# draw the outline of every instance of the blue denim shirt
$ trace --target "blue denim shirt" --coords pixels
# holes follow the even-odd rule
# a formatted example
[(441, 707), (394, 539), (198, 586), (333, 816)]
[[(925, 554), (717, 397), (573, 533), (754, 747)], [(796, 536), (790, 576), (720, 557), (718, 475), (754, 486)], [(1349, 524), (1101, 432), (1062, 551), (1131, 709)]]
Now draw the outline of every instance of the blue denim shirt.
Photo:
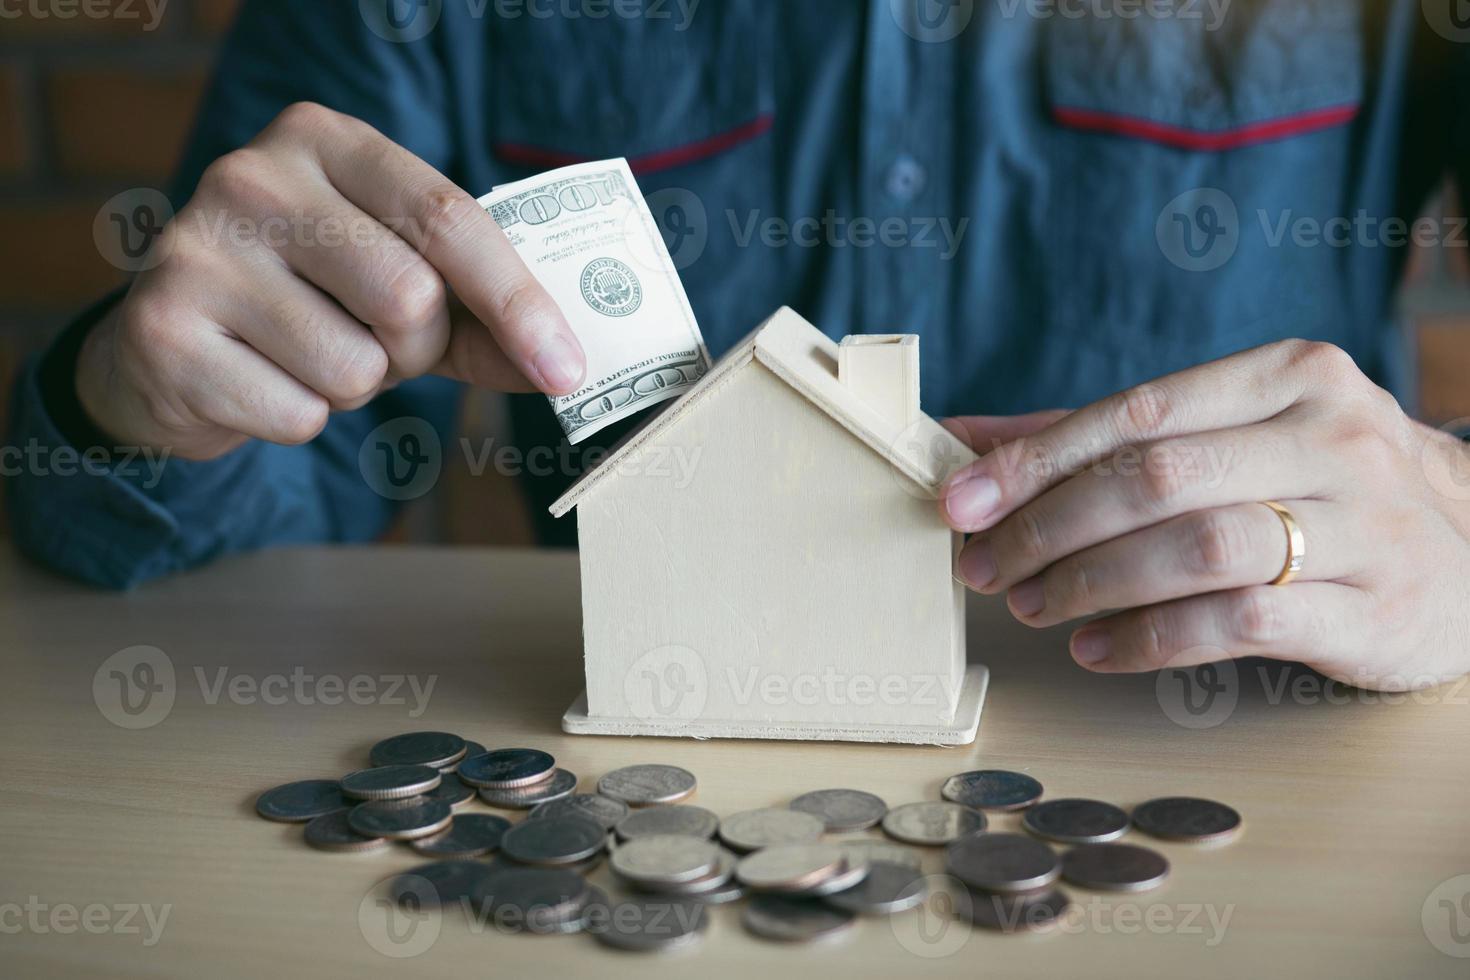
[[(1004, 413), (1082, 404), (1162, 373), (1283, 337), (1336, 342), (1371, 376), (1403, 393), (1408, 380), (1391, 320), (1391, 295), (1406, 255), (1400, 222), (1413, 217), (1446, 172), (1470, 161), (1469, 27), (1414, 0), (1179, 0), (1176, 4), (1065, 0), (639, 0), (248, 0), (226, 45), (173, 194), (180, 206), (209, 161), (247, 142), (290, 102), (310, 99), (366, 120), (474, 193), (561, 163), (626, 155), (663, 228), (712, 354), (720, 354), (780, 304), (791, 304), (828, 333), (905, 332), (921, 335), (923, 408), (931, 414)], [(28, 469), (11, 482), (14, 535), (25, 550), (53, 568), (118, 587), (239, 550), (286, 542), (370, 539), (386, 526), (397, 504), (360, 462), (368, 433), (397, 418), (423, 419), (449, 454), (459, 386), (424, 378), (332, 421), (315, 443), (299, 448), (252, 443), (222, 459), (145, 468)], [(65, 447), (54, 417), (72, 396), (67, 381), (47, 383), (40, 365), (20, 377), (11, 444)], [(516, 437), (523, 449), (561, 442), (544, 398), (512, 398)], [(565, 541), (572, 529), (544, 520), (544, 505), (575, 476), (575, 465), (528, 488), (547, 537)]]

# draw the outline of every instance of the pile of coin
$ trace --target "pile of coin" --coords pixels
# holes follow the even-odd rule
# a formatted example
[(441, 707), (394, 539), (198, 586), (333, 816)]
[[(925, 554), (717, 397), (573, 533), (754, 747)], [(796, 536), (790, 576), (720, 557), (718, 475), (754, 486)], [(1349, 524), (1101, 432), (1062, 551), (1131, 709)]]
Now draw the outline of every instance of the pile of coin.
[[(1042, 927), (1061, 917), (1071, 902), (1057, 882), (1095, 891), (1143, 891), (1160, 885), (1169, 873), (1169, 861), (1149, 848), (1115, 842), (1131, 828), (1173, 842), (1222, 842), (1239, 831), (1241, 816), (1225, 804), (1180, 796), (1151, 800), (1128, 812), (1102, 801), (1067, 798), (1042, 800), (1043, 786), (1028, 774), (981, 769), (952, 776), (942, 785), (941, 799), (890, 806), (874, 793), (842, 788), (806, 792), (785, 806), (748, 810), (723, 817), (685, 801), (697, 790), (694, 774), (670, 765), (631, 765), (601, 776), (593, 793), (576, 793), (578, 778), (545, 752), (534, 748), (487, 748), (449, 733), (414, 731), (373, 745), (368, 767), (335, 779), (304, 780), (269, 789), (257, 799), (257, 813), (270, 820), (305, 823), (305, 841), (317, 849), (346, 852), (374, 851), (400, 841), (435, 860), (398, 875), (387, 885), (392, 898), (422, 908), (458, 905), (507, 932), (554, 933), (588, 932), (610, 947), (644, 951), (678, 949), (698, 942), (708, 927), (707, 907), (745, 899), (740, 921), (753, 935), (788, 943), (840, 935), (860, 917), (898, 914), (923, 903), (928, 890), (918, 847), (944, 848), (945, 869), (969, 902), (957, 902), (956, 914), (983, 928), (1014, 932)], [(614, 900), (586, 879), (606, 859), (614, 883), (628, 895)], [(991, 831), (986, 814), (1021, 811), (1022, 834)], [(530, 811), (519, 823), (493, 813), (457, 812), (477, 797), (493, 808)], [(877, 827), (896, 844), (871, 836), (831, 840), (828, 835), (860, 833)]]

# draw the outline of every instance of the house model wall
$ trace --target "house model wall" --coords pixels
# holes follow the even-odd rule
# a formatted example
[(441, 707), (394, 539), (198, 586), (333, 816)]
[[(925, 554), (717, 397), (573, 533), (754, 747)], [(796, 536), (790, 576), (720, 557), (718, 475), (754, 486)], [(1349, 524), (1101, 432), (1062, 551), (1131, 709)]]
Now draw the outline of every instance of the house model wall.
[(972, 741), (984, 692), (985, 668), (966, 666), (963, 590), (950, 571), (961, 538), (941, 522), (933, 498), (945, 476), (975, 457), (962, 443), (918, 411), (917, 337), (853, 337), (839, 347), (789, 309), (782, 309), (724, 358), (695, 388), (632, 437), (551, 508), (558, 516), (576, 507), (580, 542), (587, 691), (563, 720), (568, 732), (835, 739), (952, 743)]

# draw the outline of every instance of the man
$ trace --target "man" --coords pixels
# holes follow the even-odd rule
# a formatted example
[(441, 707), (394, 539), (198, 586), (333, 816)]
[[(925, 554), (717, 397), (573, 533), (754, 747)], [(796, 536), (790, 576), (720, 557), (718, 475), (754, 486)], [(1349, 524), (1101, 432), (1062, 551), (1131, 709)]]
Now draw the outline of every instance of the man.
[[(627, 155), (665, 224), (704, 335), (716, 355), (783, 302), (833, 333), (907, 331), (922, 335), (925, 408), (932, 413), (1002, 412), (950, 422), (986, 456), (945, 489), (940, 512), (971, 537), (956, 573), (1036, 627), (1120, 609), (1073, 634), (1072, 656), (1095, 671), (1133, 671), (1255, 653), (1296, 659), (1354, 683), (1406, 688), (1470, 669), (1470, 496), (1456, 480), (1460, 443), (1410, 420), (1380, 384), (1403, 390), (1405, 374), (1388, 311), (1406, 251), (1403, 226), (1446, 172), (1470, 162), (1466, 30), (1432, 4), (1330, 0), (1147, 4), (836, 0), (799, 4), (246, 0), (186, 159), (159, 265), (79, 321), (19, 384), (14, 439), (50, 445), (167, 447), (175, 457), (156, 484), (114, 471), (19, 479), (11, 492), (18, 542), (40, 561), (94, 582), (120, 587), (243, 549), (290, 541), (370, 539), (392, 512), (356, 472), (363, 436), (385, 420), (414, 415), (447, 433), (464, 383), (510, 392), (569, 392), (585, 373), (577, 338), (470, 194), (566, 161)], [(559, 440), (543, 397), (515, 399), (516, 434), (524, 446)], [(293, 236), (234, 235), (281, 220), (354, 229), (349, 247)], [(538, 511), (572, 473), (533, 489)]]

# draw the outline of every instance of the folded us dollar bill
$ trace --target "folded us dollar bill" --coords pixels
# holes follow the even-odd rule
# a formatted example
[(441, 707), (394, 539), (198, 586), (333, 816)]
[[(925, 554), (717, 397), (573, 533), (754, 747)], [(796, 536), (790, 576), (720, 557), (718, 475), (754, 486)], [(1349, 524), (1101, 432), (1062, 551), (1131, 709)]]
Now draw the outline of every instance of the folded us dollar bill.
[(686, 295), (660, 233), (625, 160), (617, 159), (572, 165), (496, 188), (478, 202), (496, 220), (534, 275), (560, 307), (586, 353), (588, 368), (585, 384), (576, 392), (550, 399), (567, 439), (574, 445), (607, 426), (684, 392), (709, 370), (709, 356)]

